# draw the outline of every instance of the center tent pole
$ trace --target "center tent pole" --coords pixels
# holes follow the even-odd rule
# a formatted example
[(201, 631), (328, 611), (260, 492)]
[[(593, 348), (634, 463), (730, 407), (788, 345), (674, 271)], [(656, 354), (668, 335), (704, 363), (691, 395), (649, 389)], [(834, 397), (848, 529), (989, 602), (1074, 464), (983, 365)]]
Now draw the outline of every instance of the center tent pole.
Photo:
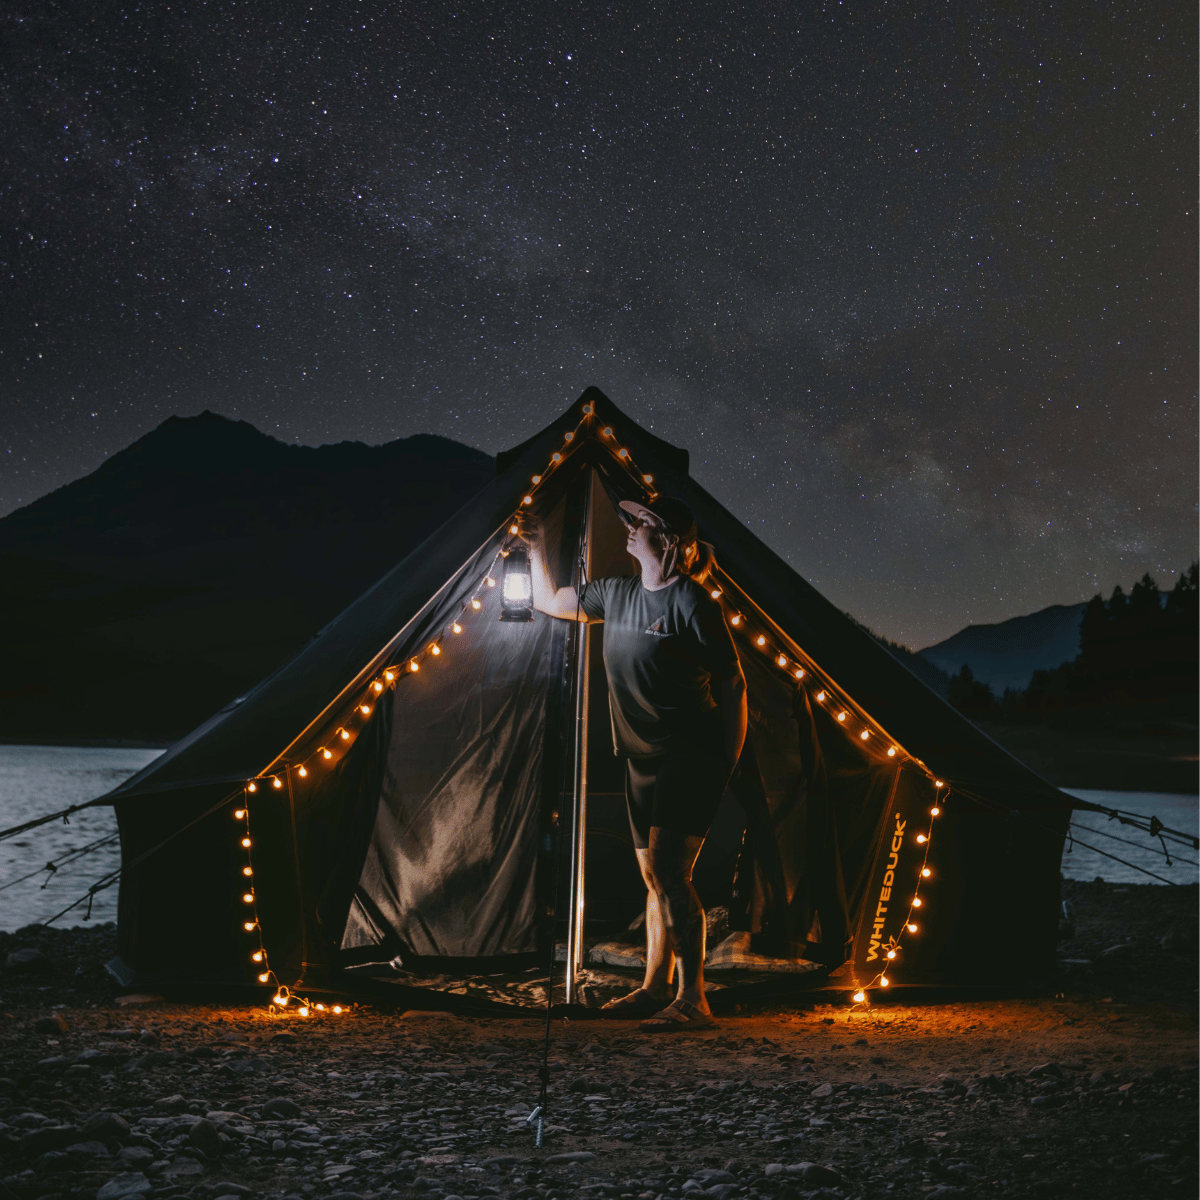
[[(587, 765), (590, 638), (588, 624), (579, 621), (576, 626), (577, 635), (574, 773), (571, 850), (571, 875), (566, 954), (565, 1000), (568, 1005), (575, 1002), (576, 973), (582, 968), (587, 810)], [(591, 534), (593, 491), (593, 472), (589, 469), (586, 476), (584, 506), (575, 584), (578, 595), (591, 574)]]

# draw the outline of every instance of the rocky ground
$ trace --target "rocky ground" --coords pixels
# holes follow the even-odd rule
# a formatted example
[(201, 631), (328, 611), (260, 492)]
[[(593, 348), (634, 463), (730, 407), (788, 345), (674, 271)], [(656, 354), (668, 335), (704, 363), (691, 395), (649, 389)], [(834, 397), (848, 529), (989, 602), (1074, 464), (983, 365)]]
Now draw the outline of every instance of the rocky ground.
[(145, 998), (127, 1004), (99, 967), (111, 951), (112, 927), (53, 933), (35, 927), (0, 939), (0, 1200), (216, 1200), (220, 1197), (296, 1197), (305, 1200), (491, 1200), (669, 1200), (702, 1191), (694, 1200), (797, 1200), (801, 1197), (1131, 1197), (1197, 1194), (1196, 889), (1064, 884), (1068, 908), (1058, 981), (1035, 997), (906, 1001), (866, 1007), (826, 993), (787, 1005), (744, 1005), (704, 1033), (649, 1037), (620, 1022), (553, 1022), (545, 1145), (539, 1150), (525, 1116), (536, 1101), (544, 1022), (486, 1019), (356, 1006), (311, 1015)]

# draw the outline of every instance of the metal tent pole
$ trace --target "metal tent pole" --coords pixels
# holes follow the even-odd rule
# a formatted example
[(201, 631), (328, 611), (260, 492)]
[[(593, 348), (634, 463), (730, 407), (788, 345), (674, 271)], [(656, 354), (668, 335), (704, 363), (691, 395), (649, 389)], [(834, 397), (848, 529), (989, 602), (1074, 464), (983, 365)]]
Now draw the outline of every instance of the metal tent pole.
[[(571, 877), (566, 956), (565, 1001), (570, 1004), (575, 1002), (576, 974), (582, 966), (583, 952), (587, 800), (588, 695), (590, 646), (589, 629), (587, 623), (577, 623), (575, 742), (571, 853)], [(589, 469), (585, 486), (584, 509), (576, 583), (577, 593), (590, 577), (591, 567), (590, 549), (593, 493), (593, 476)]]

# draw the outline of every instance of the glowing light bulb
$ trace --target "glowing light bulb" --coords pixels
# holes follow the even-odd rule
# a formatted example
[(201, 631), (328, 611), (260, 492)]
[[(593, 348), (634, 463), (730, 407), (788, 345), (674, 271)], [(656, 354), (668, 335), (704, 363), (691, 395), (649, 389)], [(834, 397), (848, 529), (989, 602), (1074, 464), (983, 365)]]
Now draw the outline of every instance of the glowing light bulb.
[(234, 819), (241, 820), (245, 818), (246, 814), (246, 809), (238, 809), (233, 812)]
[(917, 834), (916, 838), (917, 844), (924, 844), (928, 838), (923, 834)]
[(893, 950), (888, 950), (886, 957), (889, 959), (895, 959), (897, 953)]
[(939, 780), (935, 782), (935, 787), (939, 789), (944, 786), (944, 782)]
[(594, 410), (594, 406), (590, 403), (584, 405), (582, 410), (584, 414), (588, 415), (592, 414)]
[(275, 789), (281, 789), (283, 785), (282, 781), (278, 777), (272, 778), (272, 784)]
[(802, 679), (805, 673), (803, 668), (797, 668), (794, 672), (794, 677), (797, 679)]
[(302, 777), (306, 777), (308, 772), (306, 767), (302, 765), (298, 769), (298, 774)]
[(561, 453), (555, 452), (551, 457), (551, 461), (556, 464), (561, 463), (562, 459)]
[(741, 619), (740, 615), (735, 614), (731, 618), (731, 624), (737, 627), (740, 623)]
[(369, 705), (364, 704), (359, 706), (360, 712), (365, 716), (370, 714), (371, 710)]
[(495, 587), (495, 579), (488, 575), (485, 580), (487, 587)]
[(474, 610), (478, 610), (482, 607), (481, 602), (476, 598), (471, 599), (471, 606)]
[(350, 738), (350, 733), (343, 728), (340, 732), (340, 736), (344, 741), (348, 741)]
[(378, 694), (382, 692), (383, 688), (383, 683), (379, 681), (375, 681), (372, 686), (374, 691)]
[(326, 748), (322, 747), (320, 751), (323, 758), (327, 760), (332, 758), (332, 752)]
[(257, 962), (263, 962), (263, 953), (260, 949), (259, 951), (254, 952), (251, 956), (252, 961)]
[(257, 978), (260, 983), (265, 983), (269, 981), (269, 972), (263, 972), (258, 974)]
[(603, 436), (607, 438), (613, 436), (613, 429), (610, 427), (605, 427), (602, 431)]
[(889, 982), (890, 982), (886, 976), (880, 976), (880, 982), (881, 986), (885, 987), (889, 986)]
[(787, 659), (784, 655), (780, 654), (776, 659), (777, 663), (780, 667), (786, 667), (787, 663)]
[(766, 643), (765, 636), (761, 635), (756, 639), (756, 644), (763, 647)]
[(385, 678), (388, 682), (392, 682), (395, 678), (395, 674), (390, 670), (385, 672)]
[(860, 734), (860, 739), (865, 741), (869, 738), (870, 734), (870, 730), (863, 730)]
[(257, 784), (253, 782), (250, 782), (247, 788), (248, 792), (253, 793), (257, 791)]
[(523, 498), (522, 502), (524, 505), (528, 505), (532, 504), (532, 496), (527, 494)]
[(417, 673), (420, 669), (420, 664), (415, 658), (409, 661), (409, 669), (411, 673)]
[(508, 531), (510, 535), (516, 535), (519, 531), (519, 526), (515, 523), (510, 526)]
[(838, 714), (837, 718), (839, 722), (844, 722), (848, 714), (844, 710)]
[(889, 757), (895, 757), (897, 750), (895, 746), (890, 746), (887, 753)]
[(273, 998), (273, 1002), (280, 1007), (286, 1007), (288, 1001), (287, 997), (277, 994)]
[(854, 1001), (860, 1003), (865, 1000), (865, 994), (861, 989), (855, 993), (853, 997)]
[(653, 475), (647, 474), (643, 476), (643, 481), (648, 485), (653, 483)]
[(826, 693), (822, 690), (817, 693), (816, 697), (815, 697), (817, 701), (822, 702), (826, 699)]
[(315, 1007), (317, 1011), (325, 1011), (325, 1006), (321, 1003), (316, 1003)]
[(713, 589), (710, 594), (713, 599), (716, 600), (722, 595), (721, 589)]
[(452, 626), (452, 632), (455, 634), (461, 634), (462, 630), (462, 626), (456, 621)]
[(919, 897), (915, 897), (912, 901), (912, 907), (917, 908), (922, 907), (922, 902)]
[(251, 867), (247, 866), (242, 868), (243, 875), (248, 877), (252, 876), (253, 872)]
[(251, 841), (250, 837), (246, 836), (241, 839), (241, 844), (243, 848), (249, 848), (251, 845)]
[(251, 891), (243, 894), (242, 898), (244, 903), (249, 904), (254, 903), (254, 895)]
[(922, 877), (926, 877), (926, 878), (931, 876), (931, 870), (927, 867), (922, 869), (921, 873)]
[(336, 1014), (340, 1014), (343, 1010), (340, 1005), (333, 1005), (332, 1011)]
[(542, 477), (541, 475), (534, 475), (531, 480), (534, 485), (540, 484)]
[(440, 645), (434, 643), (430, 645), (430, 653), (434, 656), (440, 656), (442, 651)]
[(252, 921), (244, 922), (243, 927), (245, 931), (249, 932), (253, 931), (256, 927), (256, 923)]
[(301, 1006), (298, 1010), (299, 1015), (302, 1017), (307, 1017), (309, 1014), (309, 1008), (306, 1006)]
[(623, 448), (618, 451), (618, 457), (623, 460), (629, 459), (629, 450)]
[(931, 816), (937, 817), (940, 813), (940, 808), (935, 806), (930, 809)]
[(564, 436), (564, 440), (569, 443), (574, 440), (575, 433), (571, 432), (567, 432)]
[(907, 926), (907, 930), (911, 933), (916, 933), (918, 928), (915, 923), (909, 923)]

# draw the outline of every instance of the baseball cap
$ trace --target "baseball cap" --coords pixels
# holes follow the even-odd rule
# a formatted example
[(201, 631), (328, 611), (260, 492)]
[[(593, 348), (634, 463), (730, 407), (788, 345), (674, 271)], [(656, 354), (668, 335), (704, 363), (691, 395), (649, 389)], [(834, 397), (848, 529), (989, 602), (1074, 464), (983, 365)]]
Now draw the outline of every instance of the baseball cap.
[[(619, 506), (622, 511), (637, 517), (653, 516), (664, 527), (667, 532), (676, 535), (684, 545), (697, 539), (698, 533), (695, 518), (690, 507), (682, 501), (670, 496), (660, 494), (647, 503), (629, 500), (620, 501)], [(622, 519), (629, 523), (622, 514)]]

